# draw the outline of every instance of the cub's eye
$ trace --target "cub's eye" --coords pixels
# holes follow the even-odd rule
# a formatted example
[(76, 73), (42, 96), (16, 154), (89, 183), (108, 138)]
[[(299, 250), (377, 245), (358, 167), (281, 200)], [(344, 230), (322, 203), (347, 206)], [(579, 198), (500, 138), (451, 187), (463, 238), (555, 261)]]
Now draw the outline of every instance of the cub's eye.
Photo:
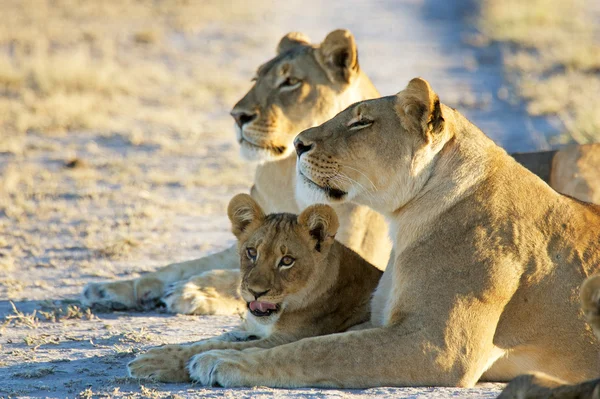
[(358, 130), (369, 126), (373, 124), (373, 121), (368, 119), (359, 119), (349, 124), (348, 127), (351, 130)]
[(299, 79), (291, 77), (289, 77), (281, 83), (279, 87), (283, 89), (294, 89), (300, 86), (301, 81)]
[(293, 257), (289, 256), (285, 256), (280, 260), (279, 265), (281, 267), (289, 267), (293, 265), (295, 261), (295, 260)]
[(248, 258), (254, 261), (255, 260), (256, 260), (257, 255), (257, 251), (255, 248), (249, 247), (246, 251)]

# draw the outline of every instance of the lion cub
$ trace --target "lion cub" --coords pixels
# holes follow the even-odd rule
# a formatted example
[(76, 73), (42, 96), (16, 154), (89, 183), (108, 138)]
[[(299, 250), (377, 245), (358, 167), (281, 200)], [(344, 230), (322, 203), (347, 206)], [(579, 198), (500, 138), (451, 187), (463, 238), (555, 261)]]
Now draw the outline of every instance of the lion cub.
[(173, 382), (190, 380), (186, 366), (192, 356), (212, 349), (225, 349), (268, 348), (299, 340), (303, 338), (346, 331), (353, 326), (369, 321), (370, 315), (370, 298), (380, 279), (382, 272), (355, 253), (334, 239), (339, 223), (335, 211), (328, 205), (312, 205), (298, 216), (284, 213), (266, 215), (254, 199), (247, 194), (239, 194), (230, 201), (228, 212), (234, 234), (238, 240), (238, 251), (241, 262), (241, 294), (247, 305), (246, 318), (240, 330), (231, 332), (190, 345), (170, 345), (153, 349), (131, 362), (128, 366), (131, 377), (152, 378), (160, 381)]
[[(600, 379), (597, 379), (573, 385), (569, 385), (559, 379), (541, 373), (535, 374), (522, 375), (512, 380), (503, 391), (498, 398), (503, 399), (515, 398), (524, 399), (529, 398), (533, 399), (542, 398), (557, 398), (600, 399)], [(600, 340), (600, 275), (594, 275), (585, 280), (581, 287), (580, 295), (582, 307), (584, 313), (597, 338)]]

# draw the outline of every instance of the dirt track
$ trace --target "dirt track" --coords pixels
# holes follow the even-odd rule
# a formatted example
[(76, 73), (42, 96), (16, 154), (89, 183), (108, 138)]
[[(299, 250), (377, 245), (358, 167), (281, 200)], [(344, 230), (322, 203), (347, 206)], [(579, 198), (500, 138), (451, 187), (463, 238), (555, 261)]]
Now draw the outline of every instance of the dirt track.
[[(67, 128), (67, 133), (32, 129), (27, 133), (20, 133), (7, 124), (0, 135), (0, 317), (5, 319), (0, 331), (0, 396), (39, 397), (143, 396), (148, 397), (349, 397), (494, 397), (502, 385), (482, 385), (473, 390), (380, 388), (361, 391), (277, 390), (262, 388), (243, 390), (206, 389), (185, 384), (160, 384), (135, 381), (125, 377), (125, 365), (137, 352), (162, 343), (186, 342), (215, 335), (236, 325), (235, 317), (197, 317), (147, 313), (92, 314), (79, 310), (73, 302), (86, 282), (131, 277), (167, 263), (197, 257), (224, 247), (233, 241), (224, 211), (227, 201), (236, 193), (249, 190), (253, 167), (239, 159), (228, 112), (231, 105), (248, 89), (255, 67), (272, 55), (279, 38), (290, 30), (304, 31), (314, 40), (320, 40), (331, 30), (342, 26), (353, 31), (358, 41), (361, 65), (384, 95), (399, 91), (412, 76), (426, 76), (445, 103), (458, 108), (508, 150), (531, 150), (544, 147), (544, 122), (528, 120), (524, 112), (496, 99), (503, 82), (496, 50), (473, 50), (460, 39), (470, 31), (462, 22), (469, 9), (469, 2), (458, 2), (458, 9), (450, 9), (443, 0), (387, 2), (320, 2), (308, 0), (281, 3), (260, 3), (252, 9), (232, 12), (246, 3), (211, 3), (211, 19), (197, 9), (198, 21), (190, 14), (179, 31), (166, 19), (158, 19), (147, 31), (142, 16), (115, 38), (115, 65), (122, 70), (139, 68), (149, 83), (142, 93), (138, 87), (117, 90), (104, 100), (90, 104), (104, 120), (83, 121), (78, 129)], [(128, 22), (117, 9), (114, 20), (107, 18), (104, 24)], [(21, 315), (16, 315), (8, 299), (13, 301)], [(0, 48), (11, 57), (7, 42)], [(145, 74), (148, 68), (161, 72)]]

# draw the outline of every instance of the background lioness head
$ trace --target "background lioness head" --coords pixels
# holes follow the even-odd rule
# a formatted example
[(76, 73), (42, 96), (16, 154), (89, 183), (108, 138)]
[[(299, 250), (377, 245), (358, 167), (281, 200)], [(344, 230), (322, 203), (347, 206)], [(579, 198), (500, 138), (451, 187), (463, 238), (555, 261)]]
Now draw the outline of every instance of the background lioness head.
[(251, 313), (258, 317), (269, 316), (287, 307), (295, 307), (303, 302), (307, 296), (314, 294), (324, 273), (328, 273), (323, 260), (327, 257), (339, 225), (336, 213), (329, 205), (314, 205), (306, 209), (298, 216), (292, 214), (282, 213), (266, 215), (257, 203), (248, 194), (239, 194), (229, 202), (228, 215), (232, 224), (232, 231), (237, 238), (242, 274), (241, 293)]
[(438, 97), (425, 80), (416, 77), (408, 84), (407, 88), (396, 95), (360, 102), (352, 105), (329, 121), (299, 134), (295, 141), (298, 157), (296, 195), (309, 203), (352, 201), (364, 204), (378, 210), (397, 209), (414, 197), (425, 184), (431, 173), (431, 161), (452, 136), (452, 128), (444, 118), (452, 117), (453, 111), (441, 104)]
[(278, 45), (276, 57), (259, 67), (254, 78), (255, 82), (251, 89), (234, 107), (231, 113), (235, 120), (237, 139), (241, 146), (241, 155), (250, 160), (271, 161), (286, 157), (293, 152), (293, 139), (300, 131), (324, 122), (355, 101), (378, 96), (377, 92), (368, 79), (360, 70), (358, 62), (358, 53), (353, 35), (348, 30), (335, 30), (327, 35), (321, 44), (311, 44), (306, 36), (300, 33), (290, 33), (283, 37)]
[(584, 313), (589, 323), (592, 327), (596, 336), (600, 341), (600, 275), (595, 275), (588, 278), (581, 287), (581, 300)]

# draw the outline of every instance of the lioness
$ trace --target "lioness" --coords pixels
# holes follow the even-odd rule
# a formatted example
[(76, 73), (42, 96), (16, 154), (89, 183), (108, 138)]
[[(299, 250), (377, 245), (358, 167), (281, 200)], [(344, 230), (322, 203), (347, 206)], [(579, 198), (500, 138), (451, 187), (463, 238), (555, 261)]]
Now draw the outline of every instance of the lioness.
[[(529, 374), (520, 376), (511, 381), (503, 391), (498, 399), (520, 398), (522, 399), (529, 398), (557, 398), (600, 399), (600, 379), (585, 382), (575, 385), (566, 385), (565, 381), (542, 374)], [(582, 307), (585, 315), (597, 338), (600, 340), (600, 275), (596, 275), (587, 279), (582, 286), (580, 295)]]
[[(253, 87), (235, 106), (231, 113), (235, 120), (237, 137), (243, 157), (263, 162), (257, 168), (251, 195), (267, 213), (288, 212), (298, 214), (304, 207), (295, 202), (294, 193), (296, 157), (292, 140), (300, 131), (324, 122), (354, 102), (379, 96), (378, 92), (360, 67), (354, 38), (348, 30), (334, 30), (319, 44), (311, 44), (306, 36), (298, 33), (290, 33), (282, 38), (277, 48), (277, 56), (258, 68)], [(141, 308), (153, 307), (162, 300), (171, 312), (194, 314), (236, 314), (244, 303), (235, 293), (239, 264), (236, 248), (232, 246), (226, 250), (200, 259), (170, 265), (136, 279), (124, 281), (88, 284), (83, 291), (82, 304), (89, 306), (102, 306), (114, 309)], [(334, 206), (341, 224), (336, 239), (381, 269), (385, 268), (391, 247), (386, 223), (382, 216), (364, 206), (347, 203)]]
[[(354, 37), (347, 30), (337, 30), (330, 33), (321, 44), (311, 44), (305, 34), (291, 33), (282, 38), (277, 48), (277, 56), (258, 68), (254, 86), (235, 106), (231, 113), (236, 123), (236, 133), (243, 157), (263, 162), (257, 168), (252, 195), (267, 212), (300, 212), (304, 207), (294, 199), (296, 157), (293, 151), (293, 139), (300, 131), (324, 122), (354, 102), (379, 97), (379, 93), (360, 67)], [(133, 280), (104, 283), (91, 283), (83, 290), (82, 303), (88, 306), (98, 305), (114, 309), (149, 308), (163, 301), (171, 312), (194, 314), (235, 314), (243, 304), (235, 292), (237, 274), (228, 272), (238, 268), (234, 246), (226, 250), (200, 259), (173, 264)], [(562, 192), (587, 200), (600, 200), (600, 179), (597, 172), (600, 168), (600, 144), (549, 152), (518, 154), (517, 159)], [(381, 216), (365, 207), (347, 203), (335, 206), (340, 219), (339, 240), (380, 268), (385, 268), (391, 246), (387, 238), (387, 228)], [(349, 178), (340, 174), (339, 179)]]
[(265, 215), (259, 204), (249, 195), (239, 194), (230, 201), (228, 212), (234, 234), (238, 239), (238, 251), (242, 272), (241, 286), (242, 296), (247, 304), (246, 320), (241, 331), (233, 331), (216, 338), (202, 341), (192, 345), (171, 345), (153, 349), (137, 358), (128, 365), (130, 376), (140, 378), (151, 378), (162, 381), (171, 382), (190, 380), (185, 366), (193, 355), (212, 349), (226, 349), (269, 348), (309, 337), (345, 331), (351, 327), (369, 320), (369, 304), (371, 295), (383, 273), (351, 250), (334, 240), (339, 224), (334, 210), (328, 205), (314, 205), (309, 207), (298, 216), (285, 213)]
[[(344, 203), (350, 201), (370, 205), (387, 217), (394, 240), (394, 261), (386, 269), (371, 302), (371, 323), (375, 328), (309, 338), (270, 349), (247, 351), (215, 350), (194, 356), (189, 364), (191, 378), (205, 385), (295, 387), (355, 387), (437, 385), (471, 387), (479, 380), (507, 381), (526, 371), (539, 371), (573, 383), (597, 377), (600, 369), (599, 346), (578, 308), (578, 286), (587, 276), (600, 271), (600, 208), (560, 195), (513, 159), (458, 112), (442, 104), (427, 82), (417, 77), (398, 95), (356, 103), (323, 125), (303, 131), (295, 140), (298, 157), (297, 196), (308, 202)], [(341, 173), (350, 179), (337, 179)]]

